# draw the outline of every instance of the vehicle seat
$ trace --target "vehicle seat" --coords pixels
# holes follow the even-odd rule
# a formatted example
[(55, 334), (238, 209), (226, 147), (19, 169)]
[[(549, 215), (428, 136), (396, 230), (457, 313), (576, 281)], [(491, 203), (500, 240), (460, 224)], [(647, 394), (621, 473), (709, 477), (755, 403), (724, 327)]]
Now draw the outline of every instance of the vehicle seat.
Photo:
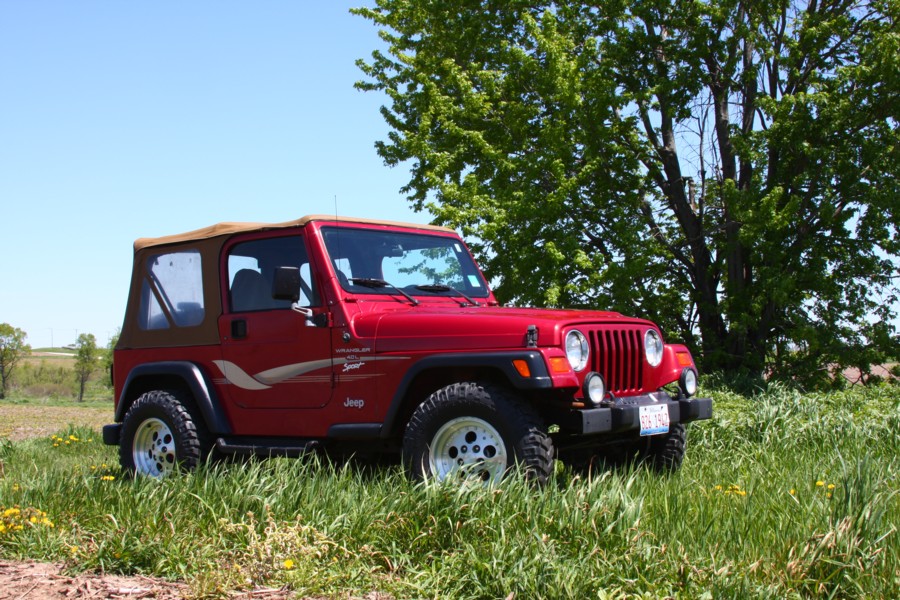
[(232, 310), (236, 312), (258, 310), (264, 310), (274, 307), (270, 287), (262, 274), (252, 269), (241, 269), (235, 275), (230, 292)]

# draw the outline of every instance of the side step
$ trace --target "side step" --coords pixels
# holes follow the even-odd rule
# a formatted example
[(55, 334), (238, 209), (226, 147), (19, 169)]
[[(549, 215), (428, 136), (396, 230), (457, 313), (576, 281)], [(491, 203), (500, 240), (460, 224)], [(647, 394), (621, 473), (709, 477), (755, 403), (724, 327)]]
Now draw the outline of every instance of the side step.
[(295, 458), (312, 451), (319, 447), (319, 440), (268, 438), (236, 438), (232, 439), (218, 438), (216, 442), (216, 449), (220, 452), (228, 454), (247, 455), (256, 455), (272, 457), (288, 457)]

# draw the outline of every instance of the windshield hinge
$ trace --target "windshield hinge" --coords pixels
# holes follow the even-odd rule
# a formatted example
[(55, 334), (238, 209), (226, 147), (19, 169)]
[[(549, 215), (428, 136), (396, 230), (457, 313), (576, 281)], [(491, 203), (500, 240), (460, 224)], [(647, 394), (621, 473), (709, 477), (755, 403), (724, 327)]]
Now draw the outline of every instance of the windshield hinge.
[(529, 325), (526, 334), (525, 339), (526, 343), (526, 347), (537, 347), (538, 343), (538, 328), (534, 325)]

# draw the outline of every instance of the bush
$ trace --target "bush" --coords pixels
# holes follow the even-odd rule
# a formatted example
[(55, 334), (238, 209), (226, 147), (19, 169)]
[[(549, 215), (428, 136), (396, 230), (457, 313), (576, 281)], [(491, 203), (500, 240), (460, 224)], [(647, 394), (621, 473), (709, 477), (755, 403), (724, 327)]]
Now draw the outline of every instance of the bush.
[(23, 388), (15, 387), (23, 395), (32, 398), (73, 398), (74, 395), (71, 384), (43, 383), (36, 383)]
[(12, 375), (11, 387), (24, 395), (32, 397), (74, 397), (75, 389), (72, 369), (66, 364), (52, 364), (42, 359), (36, 364), (32, 362), (23, 362)]

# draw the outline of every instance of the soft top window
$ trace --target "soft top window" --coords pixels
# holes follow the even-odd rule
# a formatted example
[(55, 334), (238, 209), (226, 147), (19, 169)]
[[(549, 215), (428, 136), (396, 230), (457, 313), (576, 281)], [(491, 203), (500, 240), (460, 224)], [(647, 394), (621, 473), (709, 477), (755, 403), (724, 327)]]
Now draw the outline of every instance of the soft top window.
[(199, 325), (203, 321), (205, 314), (200, 251), (192, 249), (161, 254), (150, 255), (145, 262), (145, 274), (142, 284), (138, 323), (139, 327), (144, 330), (167, 329), (171, 327), (189, 327)]

